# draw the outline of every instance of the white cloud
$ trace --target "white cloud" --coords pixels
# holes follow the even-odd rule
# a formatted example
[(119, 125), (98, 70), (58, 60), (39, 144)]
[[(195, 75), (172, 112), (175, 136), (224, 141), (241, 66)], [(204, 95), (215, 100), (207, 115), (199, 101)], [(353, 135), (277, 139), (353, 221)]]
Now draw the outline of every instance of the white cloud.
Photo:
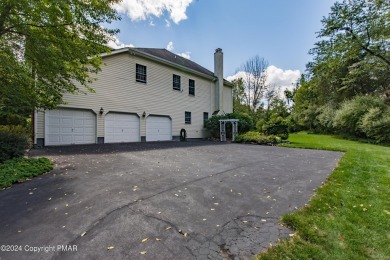
[[(267, 79), (266, 84), (272, 89), (276, 90), (279, 94), (281, 98), (284, 98), (284, 90), (288, 89), (291, 90), (295, 88), (295, 84), (300, 77), (302, 73), (298, 70), (284, 70), (272, 65), (266, 69), (267, 75)], [(241, 78), (245, 79), (246, 72), (240, 71), (235, 74), (226, 78), (227, 80), (231, 81), (235, 79)]]
[(118, 49), (126, 47), (134, 47), (134, 45), (130, 44), (126, 44), (122, 42), (115, 36), (113, 36), (113, 40), (108, 42), (107, 45), (109, 47), (114, 49)]
[(166, 26), (168, 29), (171, 25), (170, 21), (166, 19), (165, 20)]
[[(188, 51), (185, 52), (179, 53), (175, 53), (178, 55), (185, 58), (190, 60), (191, 58), (190, 54), (192, 53)], [(166, 48), (167, 50), (172, 52), (174, 50), (174, 46), (172, 41), (171, 41), (167, 44)]]
[(119, 3), (114, 4), (114, 8), (120, 13), (126, 14), (132, 21), (136, 21), (145, 20), (150, 16), (154, 16), (158, 17), (162, 16), (165, 12), (169, 13), (170, 18), (173, 22), (177, 24), (181, 21), (187, 19), (186, 11), (187, 7), (191, 4), (193, 0), (124, 0)]
[(236, 79), (242, 78), (245, 79), (246, 72), (242, 71), (239, 71), (235, 74), (227, 77), (225, 78), (229, 81), (232, 81)]
[(154, 24), (153, 20), (150, 20), (149, 25), (153, 27), (155, 26), (155, 22)]
[(166, 48), (168, 51), (172, 51), (174, 49), (173, 42), (171, 41), (167, 44)]
[(295, 86), (295, 84), (300, 77), (302, 73), (298, 70), (284, 70), (272, 65), (267, 68), (267, 84), (271, 86), (273, 86), (277, 88), (282, 92), (287, 89), (292, 90)]
[(190, 60), (191, 58), (190, 54), (192, 53), (190, 52), (186, 51), (188, 52), (178, 53), (176, 54), (178, 55), (185, 58)]

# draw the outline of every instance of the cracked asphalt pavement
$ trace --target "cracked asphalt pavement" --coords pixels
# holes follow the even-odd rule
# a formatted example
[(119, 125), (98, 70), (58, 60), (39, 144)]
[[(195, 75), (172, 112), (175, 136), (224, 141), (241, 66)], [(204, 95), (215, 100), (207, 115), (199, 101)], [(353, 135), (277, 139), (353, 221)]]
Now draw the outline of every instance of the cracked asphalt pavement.
[[(52, 172), (0, 192), (0, 245), (20, 246), (18, 251), (0, 250), (0, 259), (248, 259), (264, 250), (279, 239), (288, 238), (292, 231), (279, 225), (280, 216), (304, 206), (309, 200), (316, 188), (321, 185), (336, 166), (342, 153), (334, 152), (251, 145), (199, 141), (182, 143), (176, 142), (92, 145), (44, 148), (30, 151), (30, 156), (46, 156), (57, 164)], [(35, 247), (45, 250), (47, 251), (31, 252)], [(70, 246), (59, 250), (58, 246)]]

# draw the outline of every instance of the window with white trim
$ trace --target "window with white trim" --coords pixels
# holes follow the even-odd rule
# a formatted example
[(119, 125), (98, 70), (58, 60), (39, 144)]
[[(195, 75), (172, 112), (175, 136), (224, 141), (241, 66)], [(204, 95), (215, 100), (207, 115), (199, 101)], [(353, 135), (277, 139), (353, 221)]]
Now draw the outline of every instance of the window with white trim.
[(189, 95), (194, 96), (195, 96), (195, 81), (191, 79), (189, 79)]
[(146, 83), (146, 75), (147, 69), (146, 71), (146, 66), (138, 64), (136, 64), (136, 80), (137, 82)]
[(185, 111), (185, 124), (191, 124), (191, 112)]
[(181, 90), (181, 77), (178, 75), (173, 74), (173, 89), (176, 90)]

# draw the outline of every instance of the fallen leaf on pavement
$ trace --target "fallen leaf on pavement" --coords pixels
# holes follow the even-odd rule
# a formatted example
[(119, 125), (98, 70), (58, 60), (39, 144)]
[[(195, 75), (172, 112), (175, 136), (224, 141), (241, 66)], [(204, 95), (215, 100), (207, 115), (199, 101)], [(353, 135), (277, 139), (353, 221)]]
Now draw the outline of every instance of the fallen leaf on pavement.
[(81, 237), (85, 236), (86, 234), (86, 232), (83, 232), (81, 235)]
[(144, 255), (148, 252), (146, 251), (141, 251), (140, 254), (142, 255)]
[(148, 241), (148, 238), (145, 238), (141, 241), (144, 242)]
[(111, 246), (107, 247), (107, 250), (111, 250), (114, 249), (114, 246)]

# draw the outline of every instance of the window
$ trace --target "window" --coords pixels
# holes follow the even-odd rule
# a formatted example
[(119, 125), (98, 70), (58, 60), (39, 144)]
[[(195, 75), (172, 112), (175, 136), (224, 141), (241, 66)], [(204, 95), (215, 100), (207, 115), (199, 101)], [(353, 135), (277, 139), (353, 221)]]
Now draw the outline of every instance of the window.
[(209, 116), (208, 112), (204, 112), (203, 115), (203, 120), (204, 126), (205, 128), (205, 123), (207, 119), (208, 121)]
[(191, 124), (191, 112), (185, 111), (185, 124)]
[(195, 96), (195, 81), (191, 79), (189, 79), (189, 95)]
[(174, 74), (173, 77), (173, 89), (176, 90), (181, 90), (181, 80), (180, 76)]
[(136, 64), (136, 80), (137, 82), (146, 83), (146, 66), (138, 64)]

